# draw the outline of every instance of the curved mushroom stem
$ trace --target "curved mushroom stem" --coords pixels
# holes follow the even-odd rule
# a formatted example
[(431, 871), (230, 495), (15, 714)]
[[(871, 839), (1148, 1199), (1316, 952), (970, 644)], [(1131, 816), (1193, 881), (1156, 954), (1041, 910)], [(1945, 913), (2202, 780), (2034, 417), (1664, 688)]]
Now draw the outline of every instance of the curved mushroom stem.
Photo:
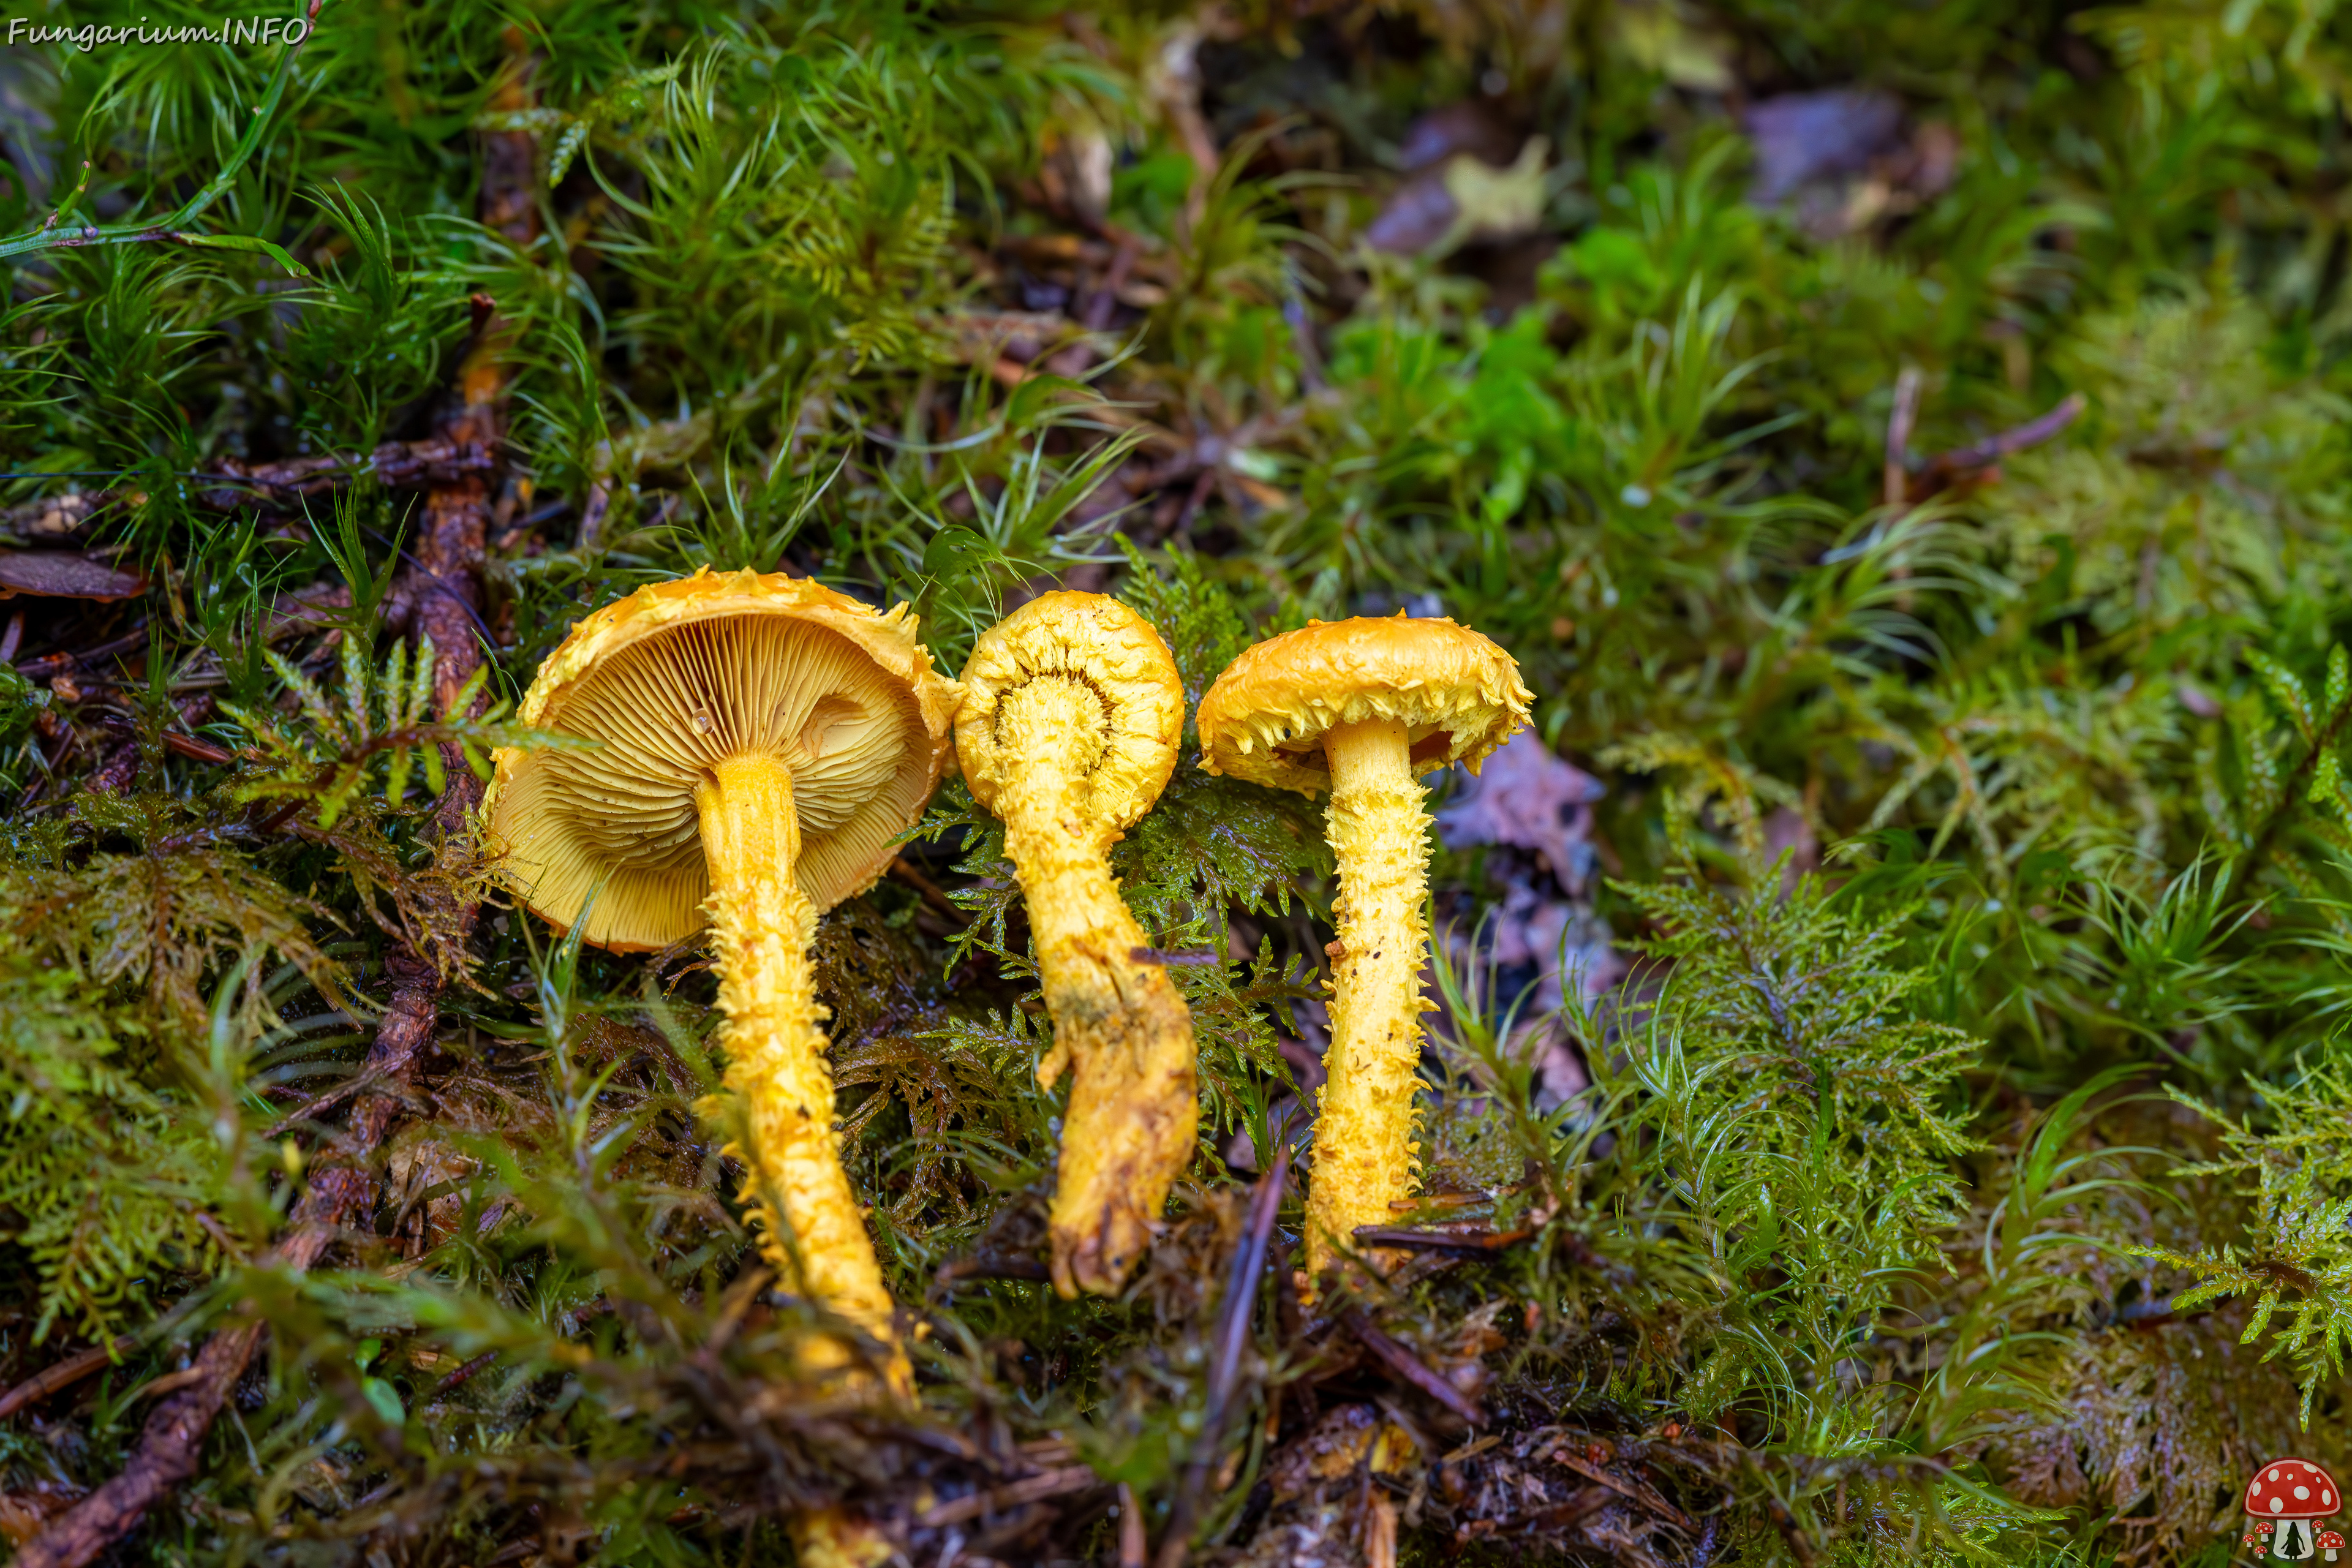
[(1105, 721), (1101, 700), (1077, 680), (1041, 675), (1003, 698), (996, 722), (1000, 741), (1034, 761), (995, 801), (1027, 907), (1055, 1043), (1037, 1068), (1040, 1084), (1050, 1089), (1066, 1065), (1075, 1070), (1050, 1216), (1053, 1278), (1060, 1295), (1117, 1292), (1141, 1255), (1172, 1183), (1190, 1159), (1196, 1142), (1195, 1052), (1190, 1013), (1159, 961), (1136, 958), (1150, 942), (1122, 899), (1107, 858), (1120, 834), (1083, 818), (1077, 807), (1082, 775), (1074, 739), (1098, 732)]
[[(729, 1055), (725, 1083), (743, 1098), (760, 1178), (753, 1210), (768, 1260), (803, 1294), (860, 1323), (896, 1350), (891, 1302), (859, 1207), (842, 1164), (834, 1123), (835, 1094), (809, 955), (817, 913), (794, 879), (799, 837), (791, 770), (773, 756), (754, 753), (721, 761), (696, 795), (712, 892), (708, 907)], [(895, 1355), (888, 1381), (901, 1390), (908, 1380), (903, 1358)]]
[(1327, 826), (1339, 873), (1327, 1083), (1321, 1091), (1307, 1225), (1309, 1280), (1319, 1278), (1341, 1247), (1353, 1249), (1356, 1227), (1391, 1223), (1395, 1205), (1411, 1195), (1417, 1148), (1412, 1137), (1421, 1047), (1420, 1015), (1433, 1009), (1421, 994), (1428, 855), (1425, 790), (1411, 768), (1409, 732), (1400, 721), (1373, 720), (1328, 730), (1323, 741), (1332, 779)]

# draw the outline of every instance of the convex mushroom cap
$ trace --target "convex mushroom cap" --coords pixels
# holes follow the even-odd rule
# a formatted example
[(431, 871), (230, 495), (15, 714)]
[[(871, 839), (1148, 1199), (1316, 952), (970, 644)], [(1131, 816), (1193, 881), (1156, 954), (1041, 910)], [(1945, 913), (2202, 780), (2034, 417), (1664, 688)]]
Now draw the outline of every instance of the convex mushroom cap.
[(2243, 1504), (2247, 1514), (2264, 1519), (2315, 1519), (2336, 1514), (2343, 1506), (2342, 1491), (2326, 1469), (2313, 1462), (2296, 1458), (2284, 1458), (2263, 1466), (2249, 1482)]
[(1024, 890), (1054, 1043), (1037, 1068), (1040, 1084), (1051, 1088), (1065, 1067), (1075, 1068), (1050, 1211), (1054, 1279), (1061, 1293), (1117, 1292), (1145, 1249), (1171, 1184), (1193, 1153), (1197, 1132), (1195, 1048), (1190, 1014), (1118, 889), (1107, 857), (1123, 831), (1147, 814), (1173, 772), (1183, 729), (1183, 690), (1174, 658), (1155, 628), (1129, 607), (1102, 595), (1055, 591), (1030, 600), (981, 637), (962, 675), (966, 696), (957, 720), (958, 751), (973, 796), (1005, 823), (1005, 846)]
[(720, 760), (748, 752), (771, 753), (790, 767), (801, 842), (795, 873), (804, 895), (821, 910), (870, 886), (894, 857), (898, 837), (918, 819), (945, 765), (957, 687), (935, 672), (905, 606), (883, 614), (805, 578), (705, 570), (689, 578), (652, 584), (583, 618), (543, 665), (518, 714), (521, 722), (602, 742), (589, 752), (501, 752), (488, 820), (508, 855), (508, 873), (537, 914), (566, 928), (588, 907), (584, 940), (617, 951), (659, 950), (701, 929), (710, 883), (699, 839), (695, 790)]
[(1197, 717), (1205, 766), (1210, 772), (1312, 795), (1331, 787), (1322, 740), (1334, 728), (1378, 719), (1400, 722), (1407, 729), (1412, 772), (1427, 773), (1461, 762), (1475, 771), (1484, 758), (1526, 724), (1532, 694), (1519, 679), (1515, 661), (1487, 637), (1447, 619), (1401, 617), (1314, 623), (1252, 647), (1235, 659), (1202, 700)]

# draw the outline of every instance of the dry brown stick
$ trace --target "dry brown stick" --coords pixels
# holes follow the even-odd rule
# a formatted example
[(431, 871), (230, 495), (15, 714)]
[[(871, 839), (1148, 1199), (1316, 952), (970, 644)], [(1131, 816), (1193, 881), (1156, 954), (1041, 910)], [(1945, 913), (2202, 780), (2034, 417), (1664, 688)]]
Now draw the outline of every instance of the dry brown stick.
[(961, 926), (970, 924), (971, 913), (954, 903), (945, 891), (920, 869), (900, 855), (886, 869), (886, 875), (894, 877), (914, 889), (928, 906)]
[(1216, 1360), (1213, 1364), (1202, 1423), (1171, 1508), (1168, 1524), (1156, 1561), (1157, 1568), (1184, 1568), (1201, 1500), (1205, 1493), (1239, 1376), (1242, 1355), (1249, 1341), (1251, 1321), (1287, 1178), (1291, 1146), (1286, 1137), (1278, 1142), (1275, 1158), (1255, 1186), (1242, 1243), (1235, 1253), (1217, 1324)]
[(0, 1395), (0, 1420), (5, 1420), (26, 1405), (37, 1402), (115, 1362), (115, 1358), (139, 1344), (138, 1335), (125, 1334), (60, 1361)]
[[(189, 1370), (198, 1374), (152, 1409), (137, 1446), (121, 1473), (49, 1523), (16, 1556), (16, 1568), (83, 1568), (131, 1531), (152, 1506), (196, 1474), (208, 1432), (258, 1344), (264, 1325), (251, 1320), (214, 1332)], [(295, 1212), (292, 1227), (265, 1261), (297, 1271), (310, 1268), (341, 1227), (373, 1205), (375, 1186), (370, 1171), (359, 1165), (333, 1165), (318, 1170)], [(392, 957), (395, 983), (393, 998), (370, 1051), (370, 1065), (387, 1070), (412, 1063), (437, 1021), (438, 972), (396, 948)], [(369, 1154), (380, 1143), (399, 1102), (372, 1098), (355, 1110), (350, 1143)]]
[[(325, 493), (366, 474), (390, 489), (416, 489), (492, 470), (499, 459), (491, 447), (437, 436), (425, 440), (384, 443), (366, 454), (330, 454), (250, 466), (232, 458), (216, 458), (206, 470), (183, 477), (194, 487), (193, 499), (212, 510), (230, 511), (250, 507), (292, 510), (305, 498)], [(24, 538), (56, 540), (77, 532), (111, 505), (138, 499), (136, 491), (108, 488), (29, 500), (0, 510), (0, 531)]]
[(1140, 1504), (1129, 1483), (1120, 1482), (1118, 1489), (1118, 1504), (1119, 1518), (1118, 1568), (1147, 1568), (1147, 1540)]
[(16, 667), (17, 673), (32, 679), (46, 679), (54, 675), (89, 665), (113, 655), (147, 647), (150, 639), (142, 620), (139, 630), (83, 650), (61, 652), (29, 660)]
[(1970, 445), (1935, 456), (1909, 482), (1906, 491), (1909, 500), (1925, 500), (1967, 476), (1993, 467), (2005, 458), (2039, 444), (2061, 433), (2083, 413), (2088, 405), (2082, 393), (2074, 393), (2040, 417)]
[(1083, 1464), (1046, 1470), (992, 1489), (941, 1502), (914, 1517), (918, 1528), (931, 1529), (960, 1523), (1027, 1503), (1094, 1488), (1103, 1484), (1091, 1467)]
[(1591, 1481), (1609, 1489), (1658, 1515), (1686, 1533), (1695, 1533), (1696, 1526), (1689, 1517), (1651, 1488), (1625, 1482), (1593, 1465), (1561, 1449), (1551, 1454), (1553, 1461)]
[(1503, 1251), (1534, 1237), (1538, 1233), (1532, 1227), (1503, 1232), (1484, 1229), (1454, 1231), (1368, 1226), (1356, 1227), (1351, 1235), (1359, 1247), (1379, 1247), (1488, 1254)]
[(1889, 508), (1906, 505), (1909, 482), (1906, 466), (1908, 443), (1916, 422), (1922, 381), (1918, 369), (1906, 365), (1899, 374), (1895, 388), (1883, 466), (1883, 500)]
[[(123, 1471), (50, 1523), (17, 1554), (18, 1568), (83, 1568), (137, 1527), (150, 1508), (197, 1474), (207, 1433), (259, 1343), (264, 1325), (249, 1321), (215, 1332), (196, 1357), (196, 1377), (156, 1405)], [(318, 1169), (295, 1213), (292, 1229), (270, 1254), (273, 1261), (294, 1271), (308, 1268), (343, 1226), (373, 1210), (377, 1187), (370, 1165), (404, 1102), (399, 1093), (437, 1026), (442, 974), (402, 942), (387, 956), (394, 991), (362, 1072), (394, 1092), (366, 1095), (354, 1108), (344, 1145), (352, 1163)], [(446, 703), (480, 662), (481, 651), (470, 632), (478, 605), (488, 485), (472, 473), (434, 488), (417, 568), (446, 591), (415, 594), (415, 631), (436, 637), (436, 689)], [(460, 404), (444, 436), (502, 452), (504, 375), (487, 331), (463, 372)], [(536, 227), (530, 193), (534, 153), (530, 136), (520, 132), (494, 134), (486, 169), (482, 211), (510, 235), (517, 221)], [(454, 759), (439, 816), (444, 831), (464, 831), (466, 813), (479, 800), (480, 787), (461, 756)], [(495, 106), (529, 107), (527, 43), (519, 28), (509, 28), (507, 41), (518, 62)], [(478, 910), (469, 904), (453, 910), (460, 947), (471, 930)]]
[[(411, 625), (419, 637), (430, 636), (436, 651), (436, 694), (445, 710), (479, 662), (475, 630), (480, 620), (482, 564), (497, 467), (453, 476), (429, 489), (411, 578)], [(502, 454), (506, 437), (507, 357), (513, 330), (492, 305), (459, 372), (459, 401), (439, 433), (451, 443)], [(520, 248), (536, 239), (535, 138), (526, 131), (488, 132), (480, 212), (484, 224)], [(489, 105), (492, 113), (517, 114), (532, 107), (530, 41), (518, 25), (507, 29), (508, 69)], [(451, 742), (443, 747), (453, 780), (471, 779), (461, 748)]]
[(1483, 1425), (1486, 1417), (1480, 1406), (1426, 1364), (1407, 1347), (1378, 1329), (1362, 1310), (1351, 1309), (1341, 1315), (1341, 1320), (1363, 1346), (1397, 1375), (1473, 1426)]
[(484, 1352), (468, 1360), (436, 1382), (430, 1391), (428, 1397), (437, 1399), (456, 1390), (498, 1359), (499, 1352), (493, 1350)]
[(215, 509), (226, 510), (258, 502), (282, 506), (327, 491), (361, 474), (370, 474), (390, 489), (418, 489), (485, 473), (497, 466), (497, 453), (491, 447), (445, 433), (423, 441), (384, 443), (364, 457), (331, 454), (247, 467), (233, 459), (221, 459), (198, 482), (215, 474), (229, 483), (200, 489), (197, 499)]

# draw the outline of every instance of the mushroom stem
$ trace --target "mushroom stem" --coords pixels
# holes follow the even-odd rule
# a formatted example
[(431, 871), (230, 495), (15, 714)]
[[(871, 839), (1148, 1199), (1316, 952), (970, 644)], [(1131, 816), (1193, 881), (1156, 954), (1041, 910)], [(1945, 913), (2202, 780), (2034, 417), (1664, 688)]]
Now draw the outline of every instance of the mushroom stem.
[(1037, 1068), (1040, 1085), (1050, 1089), (1066, 1067), (1075, 1070), (1050, 1216), (1055, 1284), (1062, 1296), (1116, 1292), (1144, 1247), (1171, 1186), (1192, 1155), (1196, 1139), (1194, 1044), (1190, 1015), (1160, 962), (1134, 956), (1150, 942), (1120, 896), (1107, 855), (1121, 834), (1076, 810), (1087, 757), (1073, 738), (1097, 735), (1105, 726), (1104, 702), (1080, 679), (1056, 675), (1035, 677), (1003, 699), (995, 724), (999, 741), (1032, 763), (999, 792), (995, 802), (1025, 900), (1055, 1043)]
[(807, 1510), (787, 1516), (787, 1530), (793, 1545), (796, 1568), (878, 1568), (897, 1554), (887, 1534), (871, 1520), (850, 1510), (837, 1506)]
[(729, 1058), (724, 1082), (744, 1100), (755, 1170), (754, 1216), (768, 1260), (804, 1295), (850, 1318), (895, 1347), (890, 1301), (864, 1219), (841, 1162), (834, 1122), (835, 1093), (809, 955), (817, 913), (794, 877), (800, 842), (792, 771), (773, 755), (751, 752), (719, 761), (695, 794), (711, 889), (708, 906)]
[(1420, 1015), (1432, 1009), (1421, 995), (1428, 858), (1426, 792), (1411, 767), (1409, 730), (1400, 721), (1374, 719), (1331, 728), (1323, 739), (1331, 781), (1327, 828), (1339, 876), (1327, 1082), (1321, 1092), (1307, 1227), (1310, 1279), (1320, 1276), (1340, 1248), (1351, 1248), (1357, 1226), (1391, 1223), (1396, 1204), (1411, 1195), (1417, 1148), (1412, 1138), (1421, 1043)]

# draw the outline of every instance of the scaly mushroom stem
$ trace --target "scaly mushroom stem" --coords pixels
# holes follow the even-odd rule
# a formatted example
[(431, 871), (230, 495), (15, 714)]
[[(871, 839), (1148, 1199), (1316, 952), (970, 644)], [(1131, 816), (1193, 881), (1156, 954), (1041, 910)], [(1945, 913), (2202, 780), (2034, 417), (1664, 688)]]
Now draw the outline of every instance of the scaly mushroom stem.
[[(755, 1208), (767, 1259), (808, 1297), (838, 1311), (895, 1346), (891, 1304), (865, 1222), (842, 1164), (834, 1124), (835, 1094), (809, 955), (817, 914), (794, 878), (799, 836), (791, 770), (773, 755), (736, 755), (716, 764), (695, 795), (711, 887), (708, 906), (729, 1057), (725, 1083), (741, 1096), (762, 1182)], [(768, 1212), (771, 1195), (782, 1213)]]
[(1196, 1140), (1194, 1046), (1190, 1014), (1160, 963), (1133, 956), (1150, 942), (1119, 895), (1107, 856), (1119, 833), (1082, 818), (1076, 807), (1088, 752), (1071, 737), (1100, 734), (1107, 721), (1103, 701), (1082, 680), (1041, 674), (1003, 697), (995, 725), (1000, 743), (1033, 763), (1019, 777), (1000, 788), (995, 803), (1024, 894), (1055, 1042), (1037, 1068), (1041, 1085), (1051, 1089), (1066, 1066), (1076, 1069), (1050, 1215), (1055, 1284), (1062, 1296), (1118, 1290), (1145, 1246), (1168, 1191), (1191, 1157)]
[(1402, 722), (1376, 719), (1332, 727), (1323, 739), (1331, 781), (1327, 828), (1339, 875), (1327, 1083), (1321, 1091), (1307, 1227), (1309, 1279), (1319, 1278), (1340, 1247), (1352, 1248), (1355, 1227), (1391, 1223), (1396, 1204), (1411, 1195), (1417, 1149), (1412, 1137), (1421, 1047), (1420, 1015), (1432, 1009), (1419, 989), (1427, 936), (1423, 918), (1429, 857), (1424, 789), (1411, 768), (1409, 732)]

